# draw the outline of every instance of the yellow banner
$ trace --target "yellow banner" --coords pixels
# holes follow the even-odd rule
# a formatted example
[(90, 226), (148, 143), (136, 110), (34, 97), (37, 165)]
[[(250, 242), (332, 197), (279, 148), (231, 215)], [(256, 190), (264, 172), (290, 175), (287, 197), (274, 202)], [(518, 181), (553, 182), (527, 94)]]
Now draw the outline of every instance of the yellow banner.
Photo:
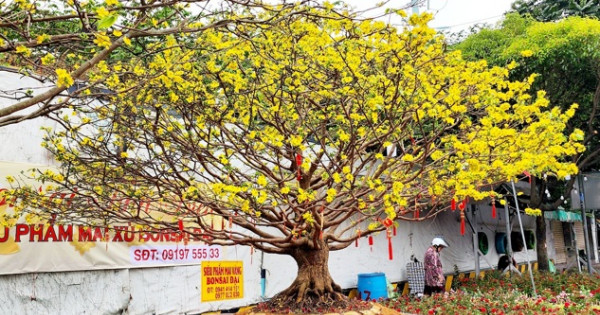
[(204, 302), (243, 298), (243, 261), (203, 261), (201, 266), (202, 270), (201, 275), (201, 301)]

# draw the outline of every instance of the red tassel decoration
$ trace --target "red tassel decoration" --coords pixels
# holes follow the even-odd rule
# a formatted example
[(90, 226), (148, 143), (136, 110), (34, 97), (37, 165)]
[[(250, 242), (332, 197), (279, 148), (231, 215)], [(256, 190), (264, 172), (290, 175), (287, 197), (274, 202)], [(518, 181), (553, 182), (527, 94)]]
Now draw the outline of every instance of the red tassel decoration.
[(355, 247), (358, 247), (358, 238), (356, 238), (355, 241)]
[(298, 152), (296, 155), (297, 173), (297, 180), (300, 181), (302, 177), (300, 168), (302, 163), (302, 157)]
[(373, 243), (373, 238), (374, 237), (370, 236), (368, 238), (368, 243), (371, 247), (372, 246), (374, 242)]
[(492, 199), (492, 218), (496, 218), (497, 214), (496, 216), (496, 208), (495, 201), (496, 200)]
[(461, 235), (464, 235), (465, 233), (465, 219), (464, 212), (461, 212), (461, 227), (460, 225), (461, 231)]
[(527, 171), (522, 172), (527, 176), (529, 180), (529, 184), (531, 184), (532, 181), (531, 174)]
[(397, 234), (397, 229), (395, 225), (393, 228), (393, 236), (396, 236)]
[(416, 209), (414, 212), (414, 216), (415, 220), (417, 218), (419, 218), (419, 211), (420, 213), (419, 209)]
[(456, 202), (454, 198), (452, 198), (451, 201), (451, 209), (452, 211), (456, 210)]
[(233, 222), (233, 219), (230, 215), (229, 220), (229, 227), (231, 230)]
[(466, 205), (466, 199), (462, 201), (459, 205), (459, 209), (462, 211), (465, 209)]
[(393, 260), (393, 251), (391, 237), (388, 237), (388, 248), (389, 260)]
[(393, 221), (389, 218), (386, 218), (386, 219), (382, 221), (382, 224), (387, 228), (393, 225)]
[(180, 218), (178, 221), (178, 226), (180, 231), (183, 232), (184, 228), (183, 222)]

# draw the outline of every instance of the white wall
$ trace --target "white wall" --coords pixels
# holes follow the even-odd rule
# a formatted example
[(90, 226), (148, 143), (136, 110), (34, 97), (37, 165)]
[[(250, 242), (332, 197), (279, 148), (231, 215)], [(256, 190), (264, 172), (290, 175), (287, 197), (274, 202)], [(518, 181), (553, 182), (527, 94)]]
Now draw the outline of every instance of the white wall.
[[(52, 127), (56, 126), (56, 123), (46, 118), (38, 118), (38, 119), (23, 121), (17, 124), (0, 127), (0, 161), (14, 162), (34, 164), (48, 165), (52, 164), (53, 158), (40, 146), (44, 134), (40, 128), (43, 126)], [(43, 92), (49, 88), (50, 84), (39, 81), (39, 80), (16, 73), (0, 70), (0, 108), (6, 107), (17, 102), (13, 97), (23, 97), (26, 90), (31, 90), (34, 95)], [(29, 109), (18, 112), (23, 114), (31, 112), (36, 107), (34, 106)]]

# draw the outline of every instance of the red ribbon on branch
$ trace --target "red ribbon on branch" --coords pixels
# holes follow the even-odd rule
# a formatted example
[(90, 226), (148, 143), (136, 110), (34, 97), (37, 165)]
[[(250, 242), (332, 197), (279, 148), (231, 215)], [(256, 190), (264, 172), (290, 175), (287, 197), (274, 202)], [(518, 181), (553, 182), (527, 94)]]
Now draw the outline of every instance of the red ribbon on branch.
[(389, 260), (393, 260), (393, 252), (391, 236), (391, 230), (388, 229), (387, 232), (388, 246), (388, 250)]
[(393, 255), (392, 242), (391, 237), (388, 237), (388, 248), (389, 260), (393, 260)]
[(389, 219), (391, 218), (387, 218), (382, 221), (382, 224), (387, 228), (393, 225), (393, 220)]
[(525, 171), (527, 170), (523, 171), (523, 175), (524, 174), (528, 177), (529, 181), (529, 183), (530, 185), (532, 181), (532, 177), (531, 174), (527, 171)]
[(418, 197), (415, 197), (415, 209), (414, 214), (413, 214), (415, 219), (418, 218), (419, 218), (419, 211), (420, 213), (418, 206)]
[(297, 180), (300, 181), (302, 177), (301, 173), (301, 169), (300, 168), (302, 164), (302, 157), (300, 153), (297, 153), (296, 155), (297, 173)]

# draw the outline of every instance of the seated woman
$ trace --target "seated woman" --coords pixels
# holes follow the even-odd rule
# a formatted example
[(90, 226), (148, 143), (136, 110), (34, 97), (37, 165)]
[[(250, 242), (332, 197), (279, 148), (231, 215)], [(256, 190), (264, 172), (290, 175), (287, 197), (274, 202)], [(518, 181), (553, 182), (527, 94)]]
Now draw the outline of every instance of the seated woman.
[(512, 259), (512, 269), (509, 262), (509, 257), (506, 255), (502, 255), (499, 259), (497, 269), (501, 271), (503, 273), (511, 269), (511, 270), (517, 272), (520, 276), (520, 273), (516, 267), (517, 265), (516, 261), (513, 256)]

